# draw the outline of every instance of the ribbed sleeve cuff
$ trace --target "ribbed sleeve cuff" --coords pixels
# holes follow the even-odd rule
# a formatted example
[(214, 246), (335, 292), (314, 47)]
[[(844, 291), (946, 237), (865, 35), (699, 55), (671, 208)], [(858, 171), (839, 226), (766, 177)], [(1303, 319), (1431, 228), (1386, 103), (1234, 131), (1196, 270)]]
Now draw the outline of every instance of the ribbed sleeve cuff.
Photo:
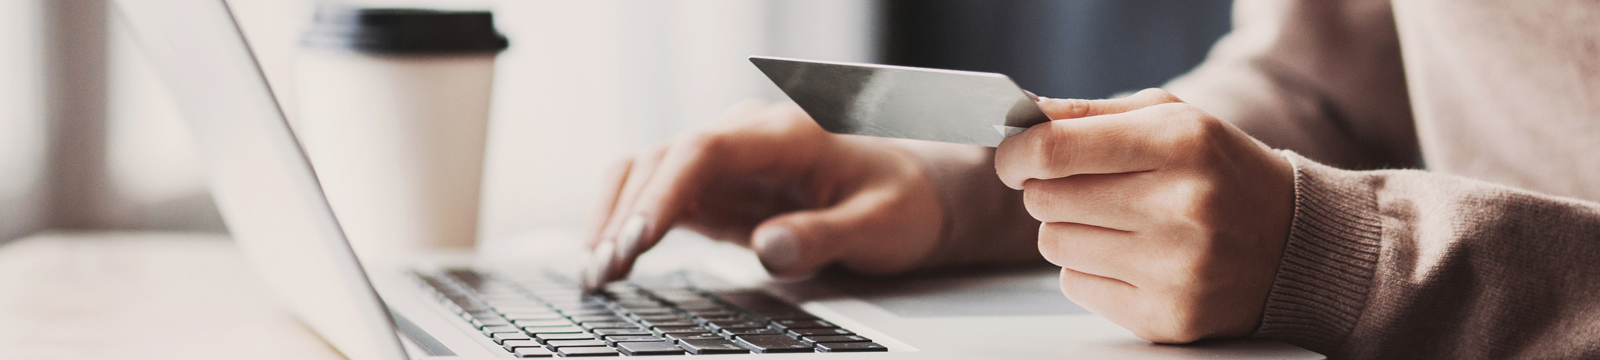
[(1295, 166), (1295, 210), (1284, 253), (1268, 297), (1260, 327), (1253, 336), (1283, 340), (1316, 351), (1324, 351), (1336, 347), (1348, 337), (1366, 306), (1381, 248), (1381, 222), (1378, 211), (1374, 179), (1359, 172), (1341, 170), (1322, 165), (1286, 150), (1281, 153)]

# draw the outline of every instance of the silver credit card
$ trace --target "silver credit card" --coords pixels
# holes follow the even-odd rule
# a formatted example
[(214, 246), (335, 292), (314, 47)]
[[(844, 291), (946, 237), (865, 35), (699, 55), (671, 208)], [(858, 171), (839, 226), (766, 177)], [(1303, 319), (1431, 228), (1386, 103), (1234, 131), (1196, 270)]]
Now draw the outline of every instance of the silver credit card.
[(827, 62), (753, 56), (749, 59), (824, 129), (834, 133), (925, 140), (996, 147), (1005, 137), (1021, 132), (1031, 126), (1051, 120), (1038, 108), (1032, 96), (1003, 74), (867, 64)]

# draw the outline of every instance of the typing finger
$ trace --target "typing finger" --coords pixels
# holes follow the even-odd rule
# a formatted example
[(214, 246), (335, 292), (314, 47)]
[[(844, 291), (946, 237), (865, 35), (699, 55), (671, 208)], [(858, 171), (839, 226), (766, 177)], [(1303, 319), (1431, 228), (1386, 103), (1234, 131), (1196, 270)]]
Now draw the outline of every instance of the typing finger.
[[(805, 142), (817, 138), (788, 136), (795, 126), (817, 126), (808, 120), (768, 113), (748, 115), (757, 121), (742, 122), (733, 126), (697, 133), (671, 142), (638, 186), (628, 185), (621, 202), (612, 214), (614, 226), (606, 237), (614, 239), (614, 256), (606, 258), (597, 254), (596, 258), (608, 261), (592, 263), (590, 267), (595, 276), (585, 276), (586, 285), (593, 286), (623, 277), (630, 270), (636, 257), (659, 242), (660, 238), (697, 205), (695, 201), (716, 177), (737, 177), (759, 174), (776, 178), (797, 178), (811, 165), (805, 162), (815, 157), (803, 155), (808, 151), (815, 151), (816, 146)], [(819, 129), (810, 132), (821, 134)]]
[(591, 250), (600, 242), (608, 224), (612, 213), (616, 207), (633, 164), (633, 159), (629, 157), (616, 162), (608, 171), (602, 183), (602, 190), (601, 199), (597, 204), (595, 213), (591, 217), (591, 223), (587, 232), (586, 247)]

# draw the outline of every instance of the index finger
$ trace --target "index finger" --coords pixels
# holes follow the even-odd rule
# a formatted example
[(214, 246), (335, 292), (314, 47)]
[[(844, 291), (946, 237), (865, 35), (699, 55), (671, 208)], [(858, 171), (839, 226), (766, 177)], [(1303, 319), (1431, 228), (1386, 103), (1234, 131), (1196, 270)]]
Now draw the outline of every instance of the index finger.
[(1084, 118), (1094, 116), (1122, 113), (1136, 110), (1151, 106), (1168, 103), (1177, 103), (1183, 101), (1174, 95), (1160, 88), (1149, 88), (1128, 96), (1119, 98), (1086, 100), (1087, 99), (1065, 99), (1041, 98), (1036, 101), (1041, 110), (1052, 120)]
[(1173, 150), (1171, 145), (1178, 131), (1169, 126), (1178, 123), (1167, 119), (1176, 116), (1184, 109), (1176, 104), (1165, 104), (1122, 113), (1075, 119), (1057, 120), (1037, 125), (1022, 133), (1004, 140), (996, 149), (995, 162), (997, 174), (1008, 187), (1020, 190), (1027, 179), (1054, 179), (1080, 174), (1110, 174), (1153, 170), (1164, 164)]
[[(615, 253), (610, 256), (596, 254), (604, 261), (590, 264), (591, 275), (584, 277), (585, 286), (591, 288), (625, 276), (631, 268), (635, 258), (654, 245), (689, 212), (695, 211), (695, 202), (714, 178), (758, 175), (779, 178), (799, 177), (809, 165), (804, 162), (814, 158), (818, 144), (808, 142), (831, 140), (825, 136), (818, 138), (795, 135), (798, 126), (818, 126), (804, 118), (795, 118), (783, 109), (769, 109), (754, 116), (754, 121), (746, 121), (730, 127), (699, 133), (677, 141), (667, 148), (658, 165), (641, 183), (635, 195), (615, 208), (611, 217), (615, 219), (628, 219), (617, 224), (613, 241)], [(819, 127), (808, 132), (825, 134)]]

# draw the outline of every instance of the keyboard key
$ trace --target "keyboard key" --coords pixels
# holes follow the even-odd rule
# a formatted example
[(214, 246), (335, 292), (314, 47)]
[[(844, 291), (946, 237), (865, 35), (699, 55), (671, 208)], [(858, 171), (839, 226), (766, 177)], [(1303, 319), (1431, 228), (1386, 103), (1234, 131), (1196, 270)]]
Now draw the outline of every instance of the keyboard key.
[(587, 329), (593, 330), (594, 329), (639, 329), (638, 326), (630, 322), (584, 322), (580, 325)]
[(794, 339), (785, 335), (753, 335), (751, 336), (743, 336), (736, 339), (738, 344), (758, 353), (778, 353), (801, 352), (812, 352), (813, 346)]
[(543, 343), (548, 343), (549, 341), (572, 340), (591, 340), (595, 338), (591, 335), (582, 333), (563, 333), (559, 334), (537, 334), (533, 337)]
[(598, 347), (570, 347), (558, 348), (557, 353), (558, 353), (565, 357), (594, 356), (617, 356), (618, 354), (616, 350), (608, 347), (600, 346)]
[(630, 316), (636, 319), (643, 321), (661, 321), (684, 320), (688, 320), (684, 316), (677, 314), (646, 315), (635, 314), (635, 316)]
[(698, 326), (694, 326), (692, 327), (658, 327), (653, 329), (657, 332), (661, 334), (684, 333), (688, 333), (709, 332), (710, 330), (706, 328)]
[(715, 330), (730, 329), (740, 329), (763, 328), (767, 328), (766, 324), (759, 323), (751, 321), (735, 321), (731, 322), (710, 322), (706, 323), (707, 326)]
[(521, 347), (523, 348), (518, 348), (513, 351), (513, 356), (521, 358), (550, 357), (554, 357), (554, 353), (542, 347)]
[(511, 325), (511, 323), (497, 316), (492, 318), (474, 318), (471, 322), (475, 327), (481, 329), (490, 326), (504, 326)]
[(684, 353), (683, 349), (671, 343), (664, 341), (659, 341), (655, 342), (620, 342), (616, 344), (616, 349), (625, 354), (631, 356), (664, 355), (680, 355)]
[(676, 306), (678, 309), (686, 311), (725, 311), (729, 309), (723, 304), (711, 302), (706, 302), (702, 303), (680, 304)]
[(470, 317), (487, 318), (493, 318), (501, 316), (499, 313), (492, 310), (478, 310), (474, 311), (462, 311)]
[(578, 303), (576, 304), (552, 304), (549, 306), (557, 311), (569, 316), (585, 313), (601, 313), (608, 314), (613, 312), (604, 305), (587, 303)]
[(676, 307), (683, 308), (705, 308), (712, 307), (721, 308), (726, 306), (725, 304), (711, 299), (703, 298), (697, 298), (693, 299), (686, 299), (675, 301), (669, 301), (669, 303)]
[(693, 354), (698, 355), (721, 354), (741, 354), (750, 352), (746, 348), (742, 347), (735, 343), (725, 339), (718, 338), (716, 339), (686, 339), (679, 342), (679, 346)]
[(518, 328), (514, 326), (487, 326), (489, 327), (484, 327), (480, 330), (486, 335), (491, 335), (495, 333), (521, 333), (522, 331)]
[(855, 335), (833, 335), (829, 336), (817, 336), (805, 337), (801, 339), (804, 342), (813, 344), (820, 343), (831, 343), (854, 342), (870, 342), (870, 339)]
[(644, 336), (653, 334), (651, 332), (636, 328), (632, 328), (628, 329), (600, 329), (593, 331), (593, 333), (604, 337), (621, 336)]
[(555, 340), (547, 341), (546, 345), (559, 348), (564, 347), (593, 346), (604, 346), (608, 345), (603, 341), (590, 339), (588, 340)]
[(718, 334), (729, 336), (765, 335), (783, 335), (784, 333), (780, 331), (768, 328), (759, 328), (755, 329), (723, 329), (718, 332)]
[(816, 343), (816, 350), (823, 352), (879, 352), (888, 351), (888, 349), (882, 345), (872, 342), (841, 342), (839, 343)]
[(573, 316), (569, 318), (574, 322), (582, 323), (591, 322), (623, 322), (627, 320), (613, 315), (581, 315), (579, 316)]
[(672, 302), (672, 304), (683, 304), (683, 302), (693, 302), (706, 301), (706, 296), (702, 296), (702, 294), (696, 293), (661, 293), (661, 291), (656, 291), (656, 298), (662, 299), (660, 301)]
[(615, 304), (615, 308), (629, 309), (636, 308), (660, 308), (662, 303), (645, 298), (644, 299), (630, 300), (617, 300), (613, 302)]
[(569, 317), (616, 317), (615, 313), (609, 310), (604, 310), (584, 309), (582, 310), (575, 310), (562, 312), (563, 315)]
[(825, 328), (835, 328), (838, 327), (826, 321), (818, 320), (775, 320), (771, 322), (775, 328), (782, 329), (802, 329)]
[(605, 342), (609, 345), (615, 346), (617, 343), (632, 342), (655, 342), (666, 341), (665, 339), (650, 335), (641, 335), (637, 336), (609, 336), (605, 337)]
[(674, 333), (663, 335), (667, 340), (675, 342), (680, 342), (684, 340), (722, 339), (724, 339), (724, 337), (715, 333), (707, 332), (701, 332), (697, 333)]
[(639, 309), (627, 309), (626, 311), (634, 315), (640, 316), (651, 315), (673, 315), (677, 313), (677, 310), (669, 308), (643, 308)]
[(720, 317), (739, 316), (743, 313), (724, 309), (718, 309), (720, 310), (698, 311), (690, 311), (689, 314), (698, 317)]
[(502, 347), (509, 351), (513, 351), (518, 348), (529, 347), (543, 347), (543, 345), (533, 340), (509, 340), (502, 343)]
[(728, 322), (749, 321), (754, 320), (743, 315), (732, 315), (730, 316), (701, 317), (697, 317), (696, 320), (700, 322)]
[(523, 305), (521, 306), (498, 306), (494, 307), (495, 311), (502, 314), (511, 313), (540, 312), (551, 310), (543, 305)]
[(502, 344), (506, 341), (511, 340), (530, 340), (533, 338), (531, 336), (518, 332), (520, 333), (495, 333), (491, 335), (492, 340), (493, 340), (497, 343)]
[(504, 318), (511, 320), (514, 322), (520, 320), (561, 320), (565, 321), (565, 317), (559, 313), (553, 312), (522, 312), (508, 313), (504, 314)]
[(522, 329), (527, 333), (535, 335), (540, 334), (571, 333), (582, 333), (585, 331), (581, 328), (576, 326), (567, 326), (563, 327), (530, 327)]
[(729, 303), (749, 311), (765, 315), (769, 313), (802, 312), (797, 308), (762, 292), (756, 291), (746, 291), (742, 292), (738, 292), (718, 294), (718, 297)]
[(646, 320), (641, 322), (642, 325), (649, 327), (669, 327), (692, 326), (699, 326), (699, 323), (691, 320), (683, 319), (677, 320), (653, 321)]
[(546, 306), (541, 302), (530, 299), (485, 299), (485, 301), (490, 307), (502, 312), (506, 312), (511, 309), (546, 309)]
[(787, 331), (787, 334), (794, 336), (818, 336), (841, 335), (854, 335), (854, 333), (844, 329), (833, 328), (831, 329), (791, 329)]
[(525, 328), (530, 327), (552, 327), (571, 326), (573, 323), (564, 319), (557, 320), (517, 320), (511, 323), (517, 326)]

